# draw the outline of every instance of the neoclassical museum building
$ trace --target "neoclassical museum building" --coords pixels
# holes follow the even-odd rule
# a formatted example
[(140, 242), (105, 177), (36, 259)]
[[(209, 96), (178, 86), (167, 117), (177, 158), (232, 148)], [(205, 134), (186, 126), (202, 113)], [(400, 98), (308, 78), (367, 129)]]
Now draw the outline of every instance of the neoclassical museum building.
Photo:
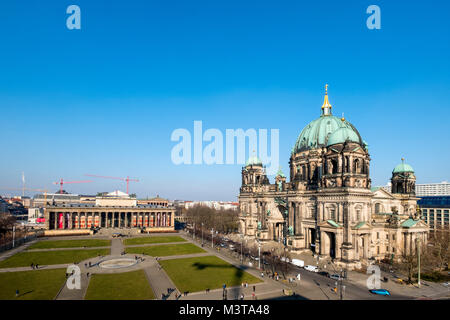
[(73, 229), (73, 231), (97, 227), (107, 229), (128, 228), (141, 229), (147, 232), (174, 232), (174, 222), (175, 208), (168, 205), (168, 201), (164, 199), (158, 198), (147, 200), (138, 200), (121, 191), (116, 191), (109, 194), (95, 197), (94, 203), (52, 203), (44, 207), (44, 213), (46, 229), (57, 234), (63, 233)]
[(395, 167), (392, 173), (392, 193), (380, 188), (371, 188), (370, 169), (370, 157), (367, 144), (353, 125), (345, 119), (333, 116), (326, 89), (320, 117), (307, 124), (301, 132), (292, 150), (289, 163), (290, 177), (289, 181), (280, 169), (276, 175), (274, 184), (270, 183), (261, 160), (254, 156), (250, 157), (242, 171), (242, 184), (239, 195), (240, 213), (240, 232), (245, 238), (268, 242), (272, 241), (281, 243), (292, 252), (312, 251), (322, 257), (332, 258), (337, 264), (350, 268), (358, 267), (374, 259), (398, 259), (405, 254), (409, 254), (415, 250), (418, 242), (426, 243), (429, 230), (427, 224), (421, 220), (417, 208), (417, 199), (415, 195), (415, 174), (413, 168), (403, 161)]

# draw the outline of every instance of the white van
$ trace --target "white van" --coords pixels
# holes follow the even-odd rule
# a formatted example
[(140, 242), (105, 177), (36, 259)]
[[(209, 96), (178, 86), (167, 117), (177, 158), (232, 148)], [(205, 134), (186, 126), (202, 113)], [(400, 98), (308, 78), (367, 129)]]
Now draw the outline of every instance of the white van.
[(296, 258), (292, 259), (291, 263), (296, 266), (300, 267), (304, 267), (304, 261), (299, 259), (294, 259)]
[(304, 267), (304, 269), (311, 272), (315, 272), (317, 273), (319, 271), (317, 266), (309, 265), (308, 265)]

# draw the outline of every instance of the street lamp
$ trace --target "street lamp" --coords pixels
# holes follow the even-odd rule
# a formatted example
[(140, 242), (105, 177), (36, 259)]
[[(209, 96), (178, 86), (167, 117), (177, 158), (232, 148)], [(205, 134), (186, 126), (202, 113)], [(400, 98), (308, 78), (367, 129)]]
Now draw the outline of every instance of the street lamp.
[(204, 223), (202, 222), (201, 224), (202, 228), (201, 232), (202, 230), (202, 242), (201, 240), (202, 247), (203, 245), (203, 227)]
[(261, 269), (261, 265), (260, 264), (261, 260), (260, 253), (261, 245), (259, 241), (258, 242), (258, 269)]
[(418, 286), (420, 289), (421, 284), (420, 271), (420, 240), (421, 240), (419, 236), (417, 239), (416, 237), (416, 243), (418, 259)]
[(213, 228), (211, 229), (212, 235), (212, 248), (214, 248), (213, 238), (214, 234), (214, 229)]
[(242, 253), (243, 245), (243, 238), (244, 238), (243, 234), (239, 235), (241, 236), (241, 255), (240, 260), (242, 264), (243, 261), (243, 257)]

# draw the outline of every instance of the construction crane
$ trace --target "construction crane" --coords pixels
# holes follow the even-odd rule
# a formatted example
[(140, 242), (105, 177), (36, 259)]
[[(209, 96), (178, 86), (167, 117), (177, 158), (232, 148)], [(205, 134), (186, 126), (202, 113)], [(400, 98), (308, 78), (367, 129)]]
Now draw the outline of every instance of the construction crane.
[(129, 194), (129, 182), (131, 181), (135, 182), (139, 182), (139, 180), (137, 179), (130, 179), (128, 175), (126, 178), (118, 177), (103, 176), (90, 174), (85, 174), (85, 176), (94, 177), (100, 178), (113, 179), (119, 180), (126, 181), (127, 185), (127, 192), (125, 193)]
[(76, 181), (64, 181), (62, 177), (59, 182), (53, 182), (53, 184), (60, 185), (60, 193), (64, 192), (63, 191), (63, 185), (66, 184), (83, 183), (87, 183), (94, 182), (90, 180)]

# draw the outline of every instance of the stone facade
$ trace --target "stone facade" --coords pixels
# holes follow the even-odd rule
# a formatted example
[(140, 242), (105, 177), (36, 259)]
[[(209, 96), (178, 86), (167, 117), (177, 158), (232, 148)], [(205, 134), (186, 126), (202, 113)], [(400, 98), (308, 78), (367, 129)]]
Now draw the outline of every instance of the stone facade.
[(275, 184), (270, 183), (262, 163), (257, 157), (251, 157), (242, 171), (242, 184), (239, 195), (240, 211), (240, 231), (246, 238), (280, 242), (294, 252), (310, 250), (323, 257), (329, 257), (348, 268), (358, 267), (372, 259), (399, 258), (403, 254), (415, 249), (416, 238), (426, 242), (429, 227), (416, 214), (417, 199), (414, 194), (415, 174), (410, 170), (403, 171), (405, 166), (395, 169), (392, 176), (393, 190), (392, 194), (381, 189), (372, 190), (370, 175), (370, 157), (367, 144), (362, 139), (355, 127), (343, 118), (333, 117), (326, 93), (321, 116), (305, 127), (297, 140), (290, 157), (290, 180), (289, 183), (280, 169), (275, 178)]

